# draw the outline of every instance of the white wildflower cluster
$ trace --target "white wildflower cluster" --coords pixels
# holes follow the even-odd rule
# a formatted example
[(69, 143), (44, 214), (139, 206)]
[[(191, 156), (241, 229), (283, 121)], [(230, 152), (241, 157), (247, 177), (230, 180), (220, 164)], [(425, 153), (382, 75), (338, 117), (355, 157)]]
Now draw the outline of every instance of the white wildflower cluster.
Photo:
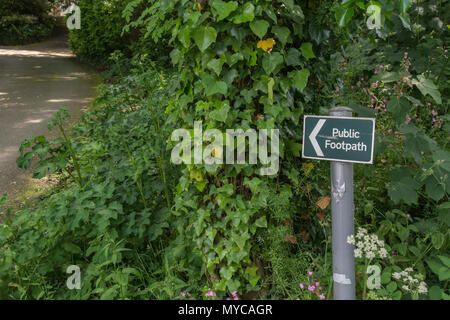
[(413, 269), (409, 267), (400, 272), (394, 272), (392, 275), (393, 278), (402, 282), (404, 284), (400, 287), (405, 291), (415, 293), (415, 292), (422, 293), (427, 293), (428, 289), (426, 284), (423, 280), (423, 276), (417, 273), (413, 275)]
[(393, 300), (385, 296), (379, 296), (373, 291), (369, 291), (367, 295), (367, 298), (370, 300)]
[(366, 258), (371, 260), (377, 257), (382, 258), (386, 258), (388, 253), (384, 246), (384, 240), (379, 240), (377, 234), (369, 234), (365, 228), (358, 228), (357, 236), (351, 235), (347, 237), (347, 243), (351, 244), (355, 246), (354, 253), (355, 258)]

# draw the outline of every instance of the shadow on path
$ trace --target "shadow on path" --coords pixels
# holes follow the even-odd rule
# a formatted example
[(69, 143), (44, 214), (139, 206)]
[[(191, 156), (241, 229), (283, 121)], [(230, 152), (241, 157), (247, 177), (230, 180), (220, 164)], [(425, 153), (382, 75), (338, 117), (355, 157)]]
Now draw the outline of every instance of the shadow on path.
[(62, 106), (66, 106), (72, 121), (78, 120), (83, 112), (83, 107), (90, 105), (95, 95), (95, 89), (101, 78), (91, 68), (76, 61), (68, 46), (67, 33), (59, 32), (47, 41), (35, 44), (13, 47), (0, 47), (0, 196), (6, 192), (10, 198), (15, 198), (23, 187), (31, 180), (31, 170), (26, 171), (18, 168), (15, 162), (20, 144), (24, 139), (41, 135), (49, 136), (47, 124), (53, 114)]

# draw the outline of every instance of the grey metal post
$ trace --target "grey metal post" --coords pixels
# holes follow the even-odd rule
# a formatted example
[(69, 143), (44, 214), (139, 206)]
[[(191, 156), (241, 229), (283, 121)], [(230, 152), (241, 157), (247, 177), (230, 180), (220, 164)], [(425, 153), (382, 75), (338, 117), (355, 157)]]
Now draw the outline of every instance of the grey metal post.
[[(333, 266), (333, 291), (335, 300), (355, 300), (355, 272), (354, 249), (353, 245), (347, 243), (347, 236), (354, 234), (354, 209), (353, 186), (353, 163), (331, 161), (331, 181), (332, 199), (331, 203), (332, 209), (332, 244)], [(330, 110), (330, 116), (345, 117), (352, 117), (352, 109), (345, 107), (335, 107)]]

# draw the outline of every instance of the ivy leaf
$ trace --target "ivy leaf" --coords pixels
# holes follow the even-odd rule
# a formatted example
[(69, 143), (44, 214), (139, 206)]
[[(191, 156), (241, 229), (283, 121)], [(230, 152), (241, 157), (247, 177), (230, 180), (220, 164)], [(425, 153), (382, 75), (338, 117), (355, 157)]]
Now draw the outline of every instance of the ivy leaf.
[(185, 48), (187, 48), (190, 46), (191, 42), (191, 33), (190, 35), (191, 29), (188, 27), (183, 27), (178, 33), (178, 38)]
[(287, 66), (297, 66), (301, 64), (301, 55), (300, 51), (294, 48), (290, 48), (287, 53), (285, 60)]
[(209, 117), (214, 120), (221, 122), (226, 122), (227, 116), (228, 118), (228, 113), (230, 109), (230, 107), (227, 103), (223, 103), (220, 109), (215, 110), (209, 113)]
[(276, 41), (272, 38), (268, 38), (270, 39), (262, 40), (258, 41), (257, 46), (257, 48), (260, 48), (266, 52), (271, 51), (271, 50), (276, 43)]
[(220, 270), (220, 275), (227, 280), (230, 280), (234, 274), (235, 270), (235, 268), (231, 266), (223, 266)]
[(225, 59), (212, 59), (212, 60), (208, 62), (207, 67), (215, 72), (217, 76), (219, 76), (222, 70), (222, 67), (225, 61), (223, 60)]
[(301, 49), (300, 47), (303, 56), (307, 59), (311, 59), (316, 57), (312, 49), (312, 44), (309, 42), (304, 42), (303, 44), (302, 42)]
[(288, 150), (296, 157), (300, 157), (302, 148), (302, 144), (298, 143), (293, 140), (289, 140), (287, 143)]
[(265, 36), (269, 27), (269, 23), (267, 21), (263, 20), (255, 20), (250, 23), (250, 28), (254, 34), (255, 34), (261, 39)]
[(270, 54), (266, 54), (263, 59), (262, 64), (263, 68), (267, 75), (270, 75), (277, 67), (279, 65), (283, 63), (283, 56), (278, 52), (277, 52)]
[(210, 96), (215, 94), (218, 93), (225, 95), (227, 94), (228, 88), (227, 84), (223, 81), (217, 81), (213, 76), (209, 75), (206, 76), (202, 78), (202, 83), (205, 89), (205, 92), (206, 96)]
[(416, 86), (425, 97), (428, 93), (438, 104), (442, 104), (441, 94), (436, 86), (431, 79), (426, 79), (423, 75), (419, 75), (417, 78), (412, 80), (412, 84)]
[(411, 172), (409, 168), (401, 167), (393, 169), (390, 175), (391, 181), (388, 188), (388, 194), (393, 201), (397, 204), (401, 201), (403, 201), (407, 204), (416, 204), (418, 199), (418, 195), (416, 191), (420, 186), (418, 182), (411, 177)]
[(211, 27), (199, 27), (201, 28), (194, 29), (192, 36), (197, 46), (200, 50), (202, 52), (204, 52), (210, 45), (216, 41), (217, 33), (215, 29)]
[(335, 17), (339, 27), (343, 27), (346, 26), (352, 17), (354, 13), (354, 9), (353, 8), (349, 8), (337, 7), (335, 11)]
[(289, 28), (285, 27), (275, 26), (273, 27), (272, 28), (272, 33), (275, 34), (276, 38), (279, 39), (283, 46), (289, 41), (290, 32)]
[(255, 194), (259, 192), (259, 190), (258, 186), (260, 185), (261, 181), (259, 178), (255, 177), (250, 180), (246, 177), (245, 176), (244, 182), (244, 186), (245, 186), (249, 187), (252, 193)]
[(247, 22), (253, 21), (255, 16), (254, 13), (255, 8), (253, 4), (250, 2), (246, 2), (243, 7), (241, 13), (235, 17), (233, 21), (235, 24), (239, 24)]
[(218, 22), (226, 18), (234, 11), (238, 8), (238, 3), (235, 1), (226, 2), (219, 0), (214, 0), (211, 2), (211, 6), (215, 12), (218, 16), (216, 21)]
[(267, 86), (268, 84), (268, 96), (271, 101), (273, 101), (273, 89), (275, 82), (273, 78), (269, 78), (268, 82)]
[(310, 73), (311, 72), (307, 69), (303, 69), (300, 71), (295, 71), (291, 73), (290, 74), (291, 77), (293, 77), (294, 85), (301, 93), (303, 91), (307, 84)]

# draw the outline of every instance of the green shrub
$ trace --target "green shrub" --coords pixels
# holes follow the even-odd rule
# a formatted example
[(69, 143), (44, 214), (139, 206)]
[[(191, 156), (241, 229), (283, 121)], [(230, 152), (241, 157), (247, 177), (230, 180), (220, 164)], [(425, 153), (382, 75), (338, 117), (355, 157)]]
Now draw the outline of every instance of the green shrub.
[(11, 45), (24, 44), (41, 40), (50, 35), (55, 25), (55, 19), (47, 15), (47, 13), (49, 8), (46, 1), (26, 0), (28, 1), (17, 1), (5, 0), (0, 3), (0, 44), (7, 45)]
[[(167, 104), (173, 78), (173, 73), (160, 73), (143, 60), (135, 58), (130, 64), (134, 70), (123, 78), (119, 84), (100, 87), (100, 94), (95, 103), (101, 107), (85, 114), (82, 123), (74, 129), (74, 135), (69, 137), (62, 125), (68, 114), (63, 110), (57, 113), (49, 124), (49, 128), (61, 129), (61, 137), (51, 141), (42, 136), (24, 141), (18, 163), (22, 167), (29, 167), (31, 158), (36, 155), (40, 160), (33, 172), (36, 178), (55, 171), (69, 179), (74, 178), (77, 184), (70, 184), (44, 201), (35, 209), (16, 212), (13, 219), (0, 226), (0, 297), (29, 299), (50, 298), (92, 299), (97, 298), (177, 298), (181, 287), (186, 288), (196, 279), (200, 268), (194, 257), (186, 264), (176, 263), (176, 250), (179, 245), (174, 233), (174, 218), (170, 210), (173, 190), (178, 172), (171, 167), (164, 141), (171, 131), (161, 106)], [(82, 290), (68, 290), (66, 286), (66, 270), (69, 265), (78, 265), (82, 271)], [(178, 256), (185, 254), (178, 249)], [(164, 265), (165, 273), (159, 272)]]
[(108, 58), (111, 53), (116, 50), (123, 50), (127, 48), (128, 43), (127, 39), (122, 38), (121, 33), (124, 22), (122, 18), (122, 11), (128, 1), (112, 0), (113, 1), (98, 0), (83, 0), (78, 2), (81, 12), (81, 29), (77, 30), (75, 29), (70, 31), (70, 47), (80, 60), (90, 62), (94, 64), (106, 65), (108, 62)]

